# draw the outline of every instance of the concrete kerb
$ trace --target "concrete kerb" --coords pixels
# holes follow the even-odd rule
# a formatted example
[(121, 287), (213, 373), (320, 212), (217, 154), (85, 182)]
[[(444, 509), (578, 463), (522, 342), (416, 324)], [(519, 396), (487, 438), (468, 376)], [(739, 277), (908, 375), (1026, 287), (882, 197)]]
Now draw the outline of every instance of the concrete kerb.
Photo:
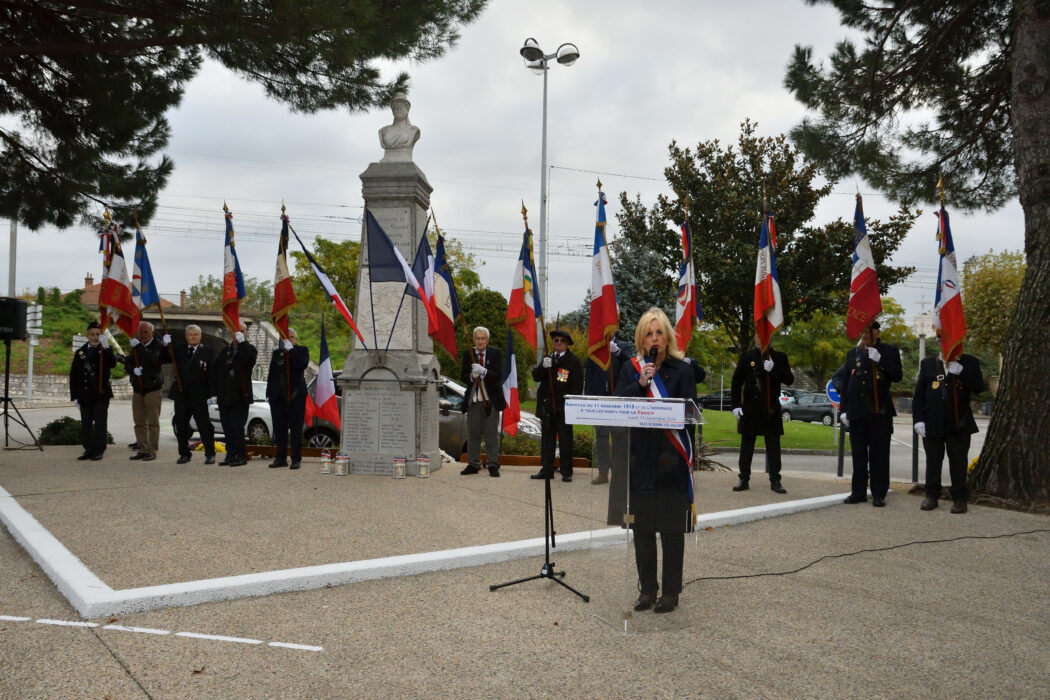
[[(46, 573), (81, 616), (87, 619), (219, 601), (314, 589), (384, 578), (404, 576), (490, 564), (541, 556), (545, 549), (545, 538), (538, 538), (429, 552), (264, 572), (113, 591), (0, 486), (0, 520)], [(698, 517), (697, 529), (737, 524), (829, 506), (841, 502), (844, 494), (838, 494), (706, 514)], [(558, 552), (575, 551), (624, 543), (623, 528), (612, 527), (598, 530), (570, 533), (557, 537)]]

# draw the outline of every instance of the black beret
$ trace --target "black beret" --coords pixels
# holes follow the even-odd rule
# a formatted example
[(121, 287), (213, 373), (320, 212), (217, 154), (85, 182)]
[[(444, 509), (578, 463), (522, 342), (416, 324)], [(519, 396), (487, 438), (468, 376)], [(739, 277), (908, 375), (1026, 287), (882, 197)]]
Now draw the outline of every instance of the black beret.
[(880, 329), (880, 325), (879, 321), (875, 320), (870, 326), (871, 330), (878, 330)]
[(90, 322), (89, 322), (87, 326), (87, 330), (96, 329), (100, 329), (101, 327), (99, 322), (94, 320)]
[(573, 341), (569, 333), (560, 329), (556, 329), (549, 332), (549, 334), (552, 339), (559, 338), (563, 338), (567, 341), (568, 345), (572, 345)]

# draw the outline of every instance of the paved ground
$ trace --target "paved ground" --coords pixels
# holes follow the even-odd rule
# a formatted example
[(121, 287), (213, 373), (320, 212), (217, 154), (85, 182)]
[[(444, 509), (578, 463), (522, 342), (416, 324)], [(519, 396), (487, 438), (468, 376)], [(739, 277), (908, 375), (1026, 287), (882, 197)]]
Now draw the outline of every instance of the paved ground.
[[(623, 609), (634, 598), (632, 560), (626, 547), (554, 554), (568, 582), (593, 597), (588, 604), (550, 581), (534, 581), (490, 593), (488, 586), (539, 572), (541, 559), (527, 559), (443, 572), (93, 620), (94, 628), (49, 623), (82, 621), (46, 576), (2, 527), (0, 536), (0, 698), (338, 698), (354, 696), (600, 697), (1044, 697), (1050, 684), (1049, 518), (974, 506), (965, 516), (918, 511), (919, 499), (897, 483), (885, 509), (844, 505), (699, 533), (688, 541), (682, 606), (670, 615), (635, 614), (624, 629)], [(535, 537), (543, 533), (543, 490), (526, 469), (506, 468), (504, 478), (460, 477), (453, 466), (425, 480), (320, 475), (316, 463), (296, 473), (252, 464), (238, 470), (173, 463), (173, 450), (146, 465), (126, 461), (127, 448), (112, 449), (101, 463), (77, 463), (75, 448), (49, 448), (44, 452), (0, 452), (0, 484), (113, 588)], [(742, 494), (731, 493), (732, 473), (698, 474), (699, 505), (705, 513), (848, 490), (844, 481), (788, 474), (786, 497), (757, 486)], [(604, 526), (604, 486), (592, 486), (584, 473), (571, 484), (552, 483), (558, 533)], [(824, 556), (894, 547), (821, 561), (796, 573), (753, 577), (762, 573), (791, 572)]]

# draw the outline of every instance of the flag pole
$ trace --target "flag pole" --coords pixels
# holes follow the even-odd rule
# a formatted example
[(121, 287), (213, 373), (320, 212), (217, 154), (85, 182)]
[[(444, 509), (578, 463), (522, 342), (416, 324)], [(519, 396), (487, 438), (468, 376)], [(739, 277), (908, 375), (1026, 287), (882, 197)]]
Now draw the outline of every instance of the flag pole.
[[(947, 371), (947, 366), (950, 358), (944, 357), (945, 369), (945, 373), (950, 376), (953, 396), (954, 424), (957, 429), (959, 422), (958, 389), (956, 378)], [(940, 224), (940, 230), (944, 231), (943, 215), (945, 202), (943, 179), (943, 174), (939, 174), (937, 186), (939, 197), (941, 211)], [(946, 237), (942, 237), (940, 244), (940, 252), (945, 250), (947, 242)]]
[[(106, 205), (104, 209), (104, 217), (103, 240), (105, 247), (103, 251), (104, 259), (104, 269), (103, 282), (108, 275), (109, 269), (112, 258), (112, 234), (110, 230), (110, 224), (111, 216)], [(100, 318), (100, 324), (103, 334), (108, 326), (108, 311), (103, 311), (103, 307), (101, 303), (99, 304)], [(99, 382), (98, 391), (101, 396), (103, 390), (103, 359), (101, 349), (99, 355)], [(101, 282), (100, 284), (100, 295), (101, 293)]]
[[(172, 344), (169, 342), (168, 349), (170, 357), (172, 362), (173, 372), (175, 376), (176, 382), (181, 393), (183, 389)], [(165, 335), (169, 335), (169, 333), (159, 294), (158, 295), (158, 301), (157, 305), (159, 314), (162, 322), (162, 327)], [(137, 218), (137, 213), (135, 217), (136, 228), (140, 231), (140, 227)], [(143, 245), (146, 246), (146, 240), (143, 233)]]
[[(466, 340), (466, 348), (469, 350), (472, 346), (472, 338), (470, 328), (466, 323), (464, 310), (461, 306), (458, 320), (462, 327)], [(435, 231), (439, 240), (443, 237), (440, 230), (433, 207), (431, 207), (430, 214), (430, 218), (434, 221), (435, 227)], [(451, 274), (451, 268), (449, 278), (453, 293), (458, 300), (458, 293), (456, 292), (454, 279)]]
[[(607, 340), (607, 348), (609, 352), (609, 361), (607, 370), (608, 374), (608, 380), (610, 395), (614, 394), (615, 390), (615, 381), (613, 368), (611, 346), (612, 339), (610, 336)], [(602, 198), (602, 184), (599, 177), (596, 184), (598, 190), (599, 206)], [(602, 226), (602, 234), (603, 242), (606, 246), (606, 250), (608, 250), (605, 235), (604, 226)], [(592, 296), (595, 292), (592, 289)]]
[[(551, 405), (553, 418), (557, 418), (557, 407), (554, 395), (553, 376), (552, 368), (547, 366), (548, 389)], [(548, 355), (547, 351), (548, 347), (545, 340), (546, 334), (546, 329), (542, 311), (539, 315), (539, 327), (543, 335), (537, 338), (537, 355), (539, 355), (539, 342), (543, 340), (544, 355)], [(523, 217), (526, 233), (530, 232), (527, 216), (527, 210), (522, 200), (522, 207), (521, 212)], [(531, 237), (530, 235), (528, 252), (531, 265), (532, 259), (532, 254)], [(541, 301), (541, 310), (542, 308), (542, 299)]]
[[(765, 371), (766, 397), (766, 402), (767, 416), (772, 410), (771, 385), (770, 373)], [(762, 215), (762, 226), (766, 228), (767, 212), (767, 196), (764, 184), (762, 188), (763, 203), (761, 215)], [(775, 254), (773, 238), (767, 233), (767, 244), (770, 248), (770, 253), (771, 259)], [(766, 355), (766, 359), (771, 359), (771, 353), (769, 350), (769, 344), (764, 347), (760, 348), (760, 356)]]

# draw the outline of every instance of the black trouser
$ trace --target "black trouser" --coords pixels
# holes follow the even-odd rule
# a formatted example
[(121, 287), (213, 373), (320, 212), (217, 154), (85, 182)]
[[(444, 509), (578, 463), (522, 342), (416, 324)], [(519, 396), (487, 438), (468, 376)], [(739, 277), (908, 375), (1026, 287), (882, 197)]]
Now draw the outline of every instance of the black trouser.
[[(678, 595), (682, 590), (684, 543), (684, 534), (679, 532), (673, 533), (662, 532), (660, 536), (663, 553), (663, 570), (662, 575), (663, 595)], [(636, 564), (641, 593), (653, 593), (658, 590), (657, 571), (656, 533), (634, 530)]]
[[(764, 435), (765, 447), (765, 462), (770, 481), (780, 480), (781, 466), (780, 434), (776, 432), (771, 432)], [(739, 475), (741, 480), (749, 481), (751, 474), (751, 466), (757, 435), (751, 434), (741, 434), (741, 440), (739, 458)]]
[(951, 483), (950, 492), (954, 500), (965, 500), (967, 496), (966, 482), (967, 476), (967, 458), (971, 434), (949, 434), (941, 438), (929, 437), (922, 439), (926, 457), (926, 471), (925, 490), (927, 496), (938, 498), (941, 490), (941, 474), (944, 455), (947, 451)]
[(290, 402), (272, 399), (269, 400), (273, 425), (276, 450), (276, 461), (284, 461), (288, 453), (289, 439), (289, 429), (291, 433), (290, 443), (291, 462), (301, 462), (303, 423), (305, 411), (305, 395), (295, 398)]
[(889, 469), (890, 443), (892, 431), (892, 418), (887, 417), (871, 420), (850, 420), (849, 433), (852, 450), (852, 458), (853, 470), (851, 486), (851, 494), (857, 498), (865, 497), (870, 474), (870, 487), (873, 498), (884, 499), (889, 488)]
[(206, 455), (211, 456), (215, 455), (214, 438), (214, 429), (208, 414), (206, 398), (188, 399), (177, 393), (174, 398), (174, 415), (173, 419), (178, 446), (179, 456), (190, 456), (189, 440), (191, 433), (189, 423), (192, 416), (200, 434)]
[(220, 422), (223, 428), (227, 453), (227, 460), (230, 461), (246, 459), (246, 444), (244, 430), (248, 415), (248, 406), (219, 406)]
[(81, 419), (81, 443), (85, 451), (93, 455), (102, 455), (106, 449), (107, 439), (107, 423), (109, 402), (109, 398), (103, 398), (88, 402), (78, 402)]
[(571, 476), (573, 472), (573, 425), (564, 423), (564, 414), (560, 409), (556, 418), (548, 414), (544, 415), (541, 420), (542, 433), (541, 438), (541, 461), (543, 470), (552, 474), (555, 469), (554, 465), (555, 455), (555, 439), (559, 445), (560, 465), (560, 471), (563, 476)]

